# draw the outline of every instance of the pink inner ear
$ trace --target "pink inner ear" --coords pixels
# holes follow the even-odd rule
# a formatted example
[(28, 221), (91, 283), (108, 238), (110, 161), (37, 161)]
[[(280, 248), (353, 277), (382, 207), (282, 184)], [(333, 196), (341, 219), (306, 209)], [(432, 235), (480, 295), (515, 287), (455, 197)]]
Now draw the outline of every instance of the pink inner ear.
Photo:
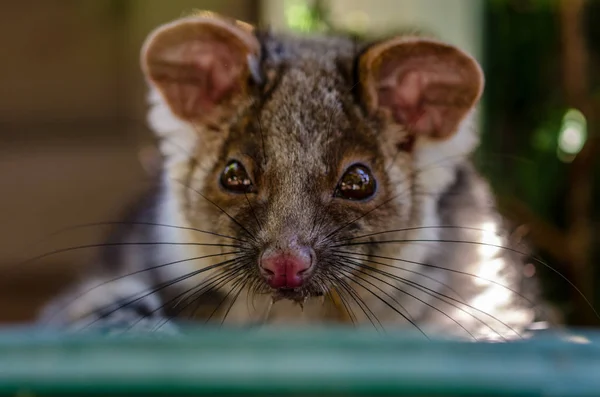
[(382, 62), (378, 75), (379, 84), (377, 88), (378, 106), (388, 108), (397, 122), (405, 126), (412, 132), (439, 138), (447, 137), (456, 131), (458, 125), (473, 105), (479, 94), (479, 76), (474, 74), (473, 69), (450, 59), (442, 59), (431, 56), (422, 56), (413, 58), (406, 57), (402, 59), (392, 58)]
[(218, 41), (192, 41), (170, 49), (166, 51), (162, 55), (160, 63), (155, 63), (151, 68), (151, 77), (160, 89), (174, 112), (185, 119), (200, 119), (220, 104), (223, 100), (240, 91), (242, 86), (240, 79), (243, 74), (245, 63), (245, 59), (241, 53), (234, 52), (228, 45)]

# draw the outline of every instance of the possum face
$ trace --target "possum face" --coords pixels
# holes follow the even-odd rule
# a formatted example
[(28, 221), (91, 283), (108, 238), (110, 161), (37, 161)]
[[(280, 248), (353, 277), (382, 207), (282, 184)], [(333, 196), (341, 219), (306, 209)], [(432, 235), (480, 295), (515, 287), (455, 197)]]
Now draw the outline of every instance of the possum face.
[(175, 118), (189, 136), (185, 149), (191, 154), (184, 160), (167, 165), (167, 173), (181, 185), (177, 195), (187, 223), (210, 233), (201, 241), (230, 246), (237, 254), (222, 271), (235, 270), (236, 279), (257, 293), (298, 301), (330, 293), (333, 288), (347, 290), (352, 279), (378, 267), (367, 259), (387, 252), (381, 241), (387, 232), (402, 237), (411, 226), (422, 226), (430, 215), (427, 202), (445, 189), (452, 179), (439, 158), (451, 161), (452, 155), (468, 153), (475, 146), (475, 138), (461, 131), (461, 124), (480, 97), (483, 83), (481, 72), (474, 60), (454, 47), (427, 39), (402, 37), (367, 45), (340, 38), (292, 38), (258, 34), (244, 24), (215, 17), (200, 16), (183, 19), (162, 27), (151, 34), (143, 50), (143, 68), (152, 87), (159, 93), (169, 117)]

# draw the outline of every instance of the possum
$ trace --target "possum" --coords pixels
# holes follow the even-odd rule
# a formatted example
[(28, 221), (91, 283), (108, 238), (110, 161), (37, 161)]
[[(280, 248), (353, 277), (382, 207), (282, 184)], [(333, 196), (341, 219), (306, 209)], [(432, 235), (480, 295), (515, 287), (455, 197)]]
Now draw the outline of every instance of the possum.
[(489, 186), (473, 164), (472, 155), (478, 145), (476, 111), (485, 83), (479, 62), (461, 49), (434, 38), (404, 35), (364, 41), (341, 35), (297, 35), (258, 29), (246, 23), (210, 13), (202, 13), (163, 24), (149, 34), (141, 50), (141, 69), (149, 88), (148, 124), (156, 135), (163, 163), (154, 185), (109, 236), (107, 246), (87, 268), (81, 278), (44, 307), (38, 321), (59, 327), (89, 327), (93, 324), (123, 323), (129, 330), (142, 325), (154, 330), (175, 328), (179, 322), (241, 326), (355, 325), (385, 330), (406, 329), (428, 336), (436, 335), (479, 340), (502, 340), (521, 337), (539, 317), (535, 287), (528, 287), (523, 271), (528, 252), (512, 243)]

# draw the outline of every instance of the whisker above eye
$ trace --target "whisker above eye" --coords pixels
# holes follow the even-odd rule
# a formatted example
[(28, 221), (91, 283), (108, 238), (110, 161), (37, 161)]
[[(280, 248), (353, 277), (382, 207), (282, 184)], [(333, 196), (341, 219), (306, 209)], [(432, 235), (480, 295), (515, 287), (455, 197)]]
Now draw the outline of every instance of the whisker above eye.
[(263, 131), (261, 119), (260, 121), (260, 112), (256, 112), (256, 118), (259, 128), (258, 128), (261, 139), (262, 146), (263, 162), (262, 166), (267, 163), (268, 159)]
[[(415, 193), (410, 189), (400, 194), (395, 195), (386, 200), (381, 204), (352, 220), (344, 224), (330, 233), (325, 237), (325, 241), (326, 240), (330, 239), (338, 233), (354, 223), (372, 213), (383, 206), (388, 204), (394, 200), (403, 197), (401, 195)], [(414, 177), (419, 174), (427, 171), (433, 168), (441, 166), (445, 162), (455, 158), (465, 157), (469, 153), (462, 153), (457, 155), (445, 157), (439, 160), (426, 165), (419, 169), (416, 169), (412, 172), (406, 176), (402, 182), (404, 182)]]

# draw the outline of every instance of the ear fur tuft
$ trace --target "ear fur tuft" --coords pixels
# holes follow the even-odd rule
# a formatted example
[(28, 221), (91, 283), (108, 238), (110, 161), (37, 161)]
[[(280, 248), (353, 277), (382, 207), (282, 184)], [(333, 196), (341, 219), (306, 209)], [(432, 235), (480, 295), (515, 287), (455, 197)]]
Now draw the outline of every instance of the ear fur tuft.
[(406, 127), (410, 132), (444, 140), (457, 132), (460, 123), (477, 103), (482, 93), (484, 82), (483, 73), (478, 63), (470, 56), (453, 46), (430, 39), (400, 37), (374, 45), (363, 53), (358, 60), (362, 99), (370, 113), (375, 113), (383, 110), (389, 112), (394, 121)]
[(173, 113), (178, 117), (186, 121), (197, 122), (212, 122), (230, 114), (235, 107), (236, 100), (247, 94), (251, 74), (250, 63), (260, 55), (260, 45), (249, 25), (210, 14), (204, 14), (183, 18), (159, 27), (148, 36), (142, 50), (141, 61), (143, 71), (150, 84), (154, 86), (163, 97)]

